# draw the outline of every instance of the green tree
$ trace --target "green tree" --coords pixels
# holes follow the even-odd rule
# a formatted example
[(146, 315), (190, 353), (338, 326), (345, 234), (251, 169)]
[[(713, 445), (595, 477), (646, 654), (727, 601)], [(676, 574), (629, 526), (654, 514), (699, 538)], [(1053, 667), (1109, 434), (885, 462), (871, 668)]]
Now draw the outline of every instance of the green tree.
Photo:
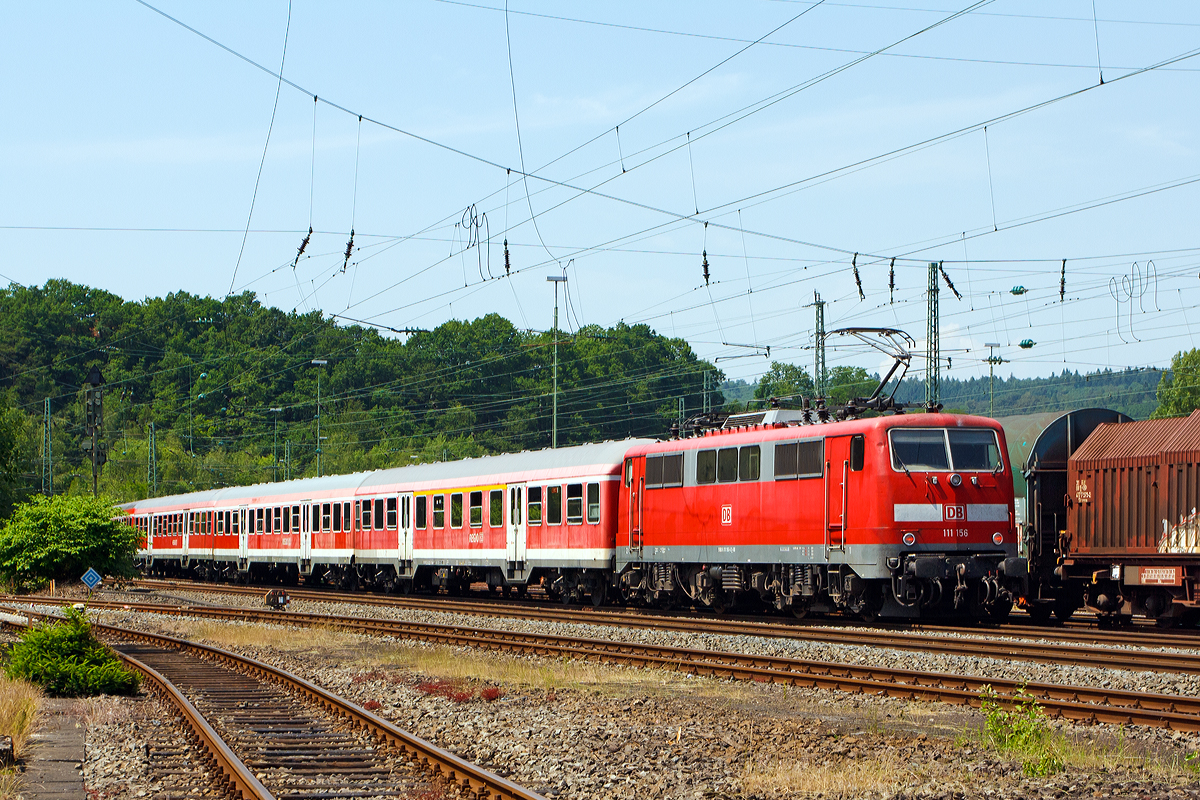
[(1185, 416), (1200, 407), (1200, 350), (1192, 349), (1185, 352), (1178, 353), (1173, 357), (1169, 372), (1164, 372), (1160, 379), (1157, 390), (1158, 408), (1152, 413), (1153, 418)]
[(56, 697), (76, 697), (106, 694), (131, 695), (136, 693), (140, 683), (139, 676), (126, 668), (111, 650), (95, 638), (85, 617), (77, 609), (66, 609), (66, 620), (33, 627), (22, 635), (21, 641), (12, 648), (5, 670), (7, 677), (28, 680), (39, 685), (50, 695)]
[(22, 448), (26, 433), (27, 419), (17, 408), (6, 408), (0, 411), (0, 520), (7, 518), (22, 494), (25, 483), (21, 478)]
[(768, 372), (761, 377), (754, 391), (754, 399), (764, 400), (772, 397), (811, 396), (815, 395), (815, 385), (812, 378), (804, 368), (789, 364), (773, 361)]
[(843, 404), (853, 398), (869, 396), (877, 386), (878, 380), (870, 376), (864, 368), (848, 366), (836, 366), (831, 369), (827, 380), (826, 395), (832, 404)]
[(140, 534), (134, 527), (113, 518), (119, 513), (109, 501), (84, 495), (37, 496), (18, 506), (0, 535), (0, 580), (15, 586), (33, 587), (52, 579), (78, 579), (90, 566), (106, 576), (134, 576), (133, 559), (139, 544)]

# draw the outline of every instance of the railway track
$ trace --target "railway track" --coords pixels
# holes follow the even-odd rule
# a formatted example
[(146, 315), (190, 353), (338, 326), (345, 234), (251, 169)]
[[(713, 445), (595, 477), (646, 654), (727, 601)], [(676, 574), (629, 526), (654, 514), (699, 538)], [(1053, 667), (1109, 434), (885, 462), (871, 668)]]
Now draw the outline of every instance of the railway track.
[(497, 776), (395, 726), (352, 703), (280, 669), (217, 648), (158, 635), (93, 622), (93, 630), (107, 640), (126, 663), (146, 677), (154, 691), (176, 708), (223, 775), (232, 794), (245, 800), (316, 800), (320, 798), (408, 798), (452, 785), (481, 800), (543, 800), (540, 795)]
[[(293, 598), (326, 602), (355, 602), (365, 605), (406, 608), (494, 617), (499, 614), (516, 619), (706, 633), (715, 635), (773, 637), (841, 645), (856, 645), (945, 654), (1102, 667), (1139, 671), (1146, 670), (1200, 674), (1200, 652), (1186, 653), (1157, 651), (1144, 651), (1076, 643), (1077, 639), (1061, 639), (1053, 643), (1024, 639), (1018, 636), (979, 638), (979, 629), (963, 630), (969, 637), (951, 636), (938, 629), (914, 633), (866, 627), (844, 628), (694, 616), (669, 616), (623, 611), (604, 611), (565, 608), (556, 606), (503, 604), (407, 597), (384, 598), (354, 594), (332, 596), (315, 590), (288, 591)], [(1178, 647), (1183, 643), (1176, 637), (1164, 637), (1171, 643), (1165, 646), (1156, 638), (1150, 640), (1153, 647)], [(256, 595), (260, 592), (245, 586), (233, 594)]]
[(913, 700), (935, 701), (979, 707), (982, 693), (991, 689), (1002, 703), (1023, 696), (1034, 697), (1051, 716), (1078, 721), (1151, 726), (1183, 731), (1200, 731), (1200, 698), (984, 678), (889, 668), (838, 664), (800, 659), (752, 655), (574, 637), (334, 615), (308, 614), (239, 608), (156, 606), (138, 608), (138, 604), (94, 603), (95, 608), (125, 608), (163, 614), (343, 629), (368, 634), (502, 652), (585, 660), (660, 669), (714, 677), (776, 683)]

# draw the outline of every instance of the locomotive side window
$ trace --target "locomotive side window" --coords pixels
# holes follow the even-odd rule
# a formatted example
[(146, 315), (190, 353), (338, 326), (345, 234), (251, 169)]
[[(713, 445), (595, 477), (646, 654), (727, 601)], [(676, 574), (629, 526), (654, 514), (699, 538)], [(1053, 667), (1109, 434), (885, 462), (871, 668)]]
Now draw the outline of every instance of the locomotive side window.
[(490, 493), (490, 507), (489, 524), (493, 527), (503, 527), (504, 523), (503, 516), (503, 509), (504, 493), (500, 490), (492, 490)]
[(798, 443), (797, 471), (798, 477), (819, 477), (823, 475), (824, 453), (824, 442), (821, 438), (816, 440), (802, 441)]
[(397, 527), (397, 499), (393, 497), (386, 498), (386, 526), (388, 530), (395, 530)]
[(944, 430), (920, 429), (891, 429), (889, 433), (892, 455), (893, 468), (897, 470), (950, 470)]
[(372, 526), (372, 503), (370, 500), (362, 501), (361, 518), (361, 530), (369, 530)]
[(633, 472), (633, 461), (630, 457), (625, 460), (624, 482), (626, 487), (630, 486), (631, 484)]
[(696, 479), (697, 484), (711, 484), (716, 482), (717, 466), (717, 450), (704, 450), (697, 453)]
[(759, 444), (740, 448), (739, 455), (739, 480), (744, 481), (755, 481), (759, 480), (761, 469), (761, 452)]
[(440, 494), (433, 496), (433, 508), (434, 528), (445, 528), (445, 496)]
[(419, 529), (425, 529), (427, 526), (427, 504), (428, 498), (425, 496), (417, 496), (416, 500), (415, 527)]
[(645, 462), (645, 484), (647, 488), (656, 488), (661, 487), (663, 474), (663, 460), (661, 456), (647, 456)]
[(532, 525), (540, 525), (542, 521), (542, 487), (528, 487), (528, 496), (527, 524)]
[(850, 469), (853, 471), (860, 471), (864, 468), (865, 456), (865, 438), (861, 435), (856, 435), (852, 437), (850, 444)]
[(462, 493), (453, 493), (451, 496), (451, 527), (456, 528), (461, 528), (463, 524), (463, 497)]
[(559, 525), (562, 521), (562, 517), (561, 486), (548, 486), (547, 511), (547, 523), (551, 525)]
[(384, 502), (383, 498), (374, 499), (373, 530), (383, 530), (385, 521), (384, 516)]
[(991, 471), (1001, 464), (997, 439), (993, 431), (985, 429), (958, 429), (948, 431), (951, 459), (954, 470), (967, 471)]
[(569, 484), (567, 487), (567, 518), (568, 524), (578, 525), (583, 523), (583, 484)]
[(472, 491), (469, 496), (470, 506), (470, 514), (469, 518), (471, 527), (482, 527), (482, 515), (483, 495), (483, 491)]
[(738, 478), (738, 448), (723, 448), (718, 451), (717, 466), (717, 476), (719, 482), (735, 482)]
[(595, 524), (600, 522), (600, 485), (597, 483), (589, 483), (587, 486), (587, 520), (589, 524)]

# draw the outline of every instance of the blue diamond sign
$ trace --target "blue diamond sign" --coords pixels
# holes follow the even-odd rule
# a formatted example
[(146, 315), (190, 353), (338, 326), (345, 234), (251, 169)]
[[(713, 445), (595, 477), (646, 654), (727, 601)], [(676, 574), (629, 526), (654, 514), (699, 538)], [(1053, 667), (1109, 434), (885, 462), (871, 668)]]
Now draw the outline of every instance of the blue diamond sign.
[(102, 575), (93, 568), (89, 568), (82, 577), (81, 580), (90, 590), (95, 588), (102, 580)]

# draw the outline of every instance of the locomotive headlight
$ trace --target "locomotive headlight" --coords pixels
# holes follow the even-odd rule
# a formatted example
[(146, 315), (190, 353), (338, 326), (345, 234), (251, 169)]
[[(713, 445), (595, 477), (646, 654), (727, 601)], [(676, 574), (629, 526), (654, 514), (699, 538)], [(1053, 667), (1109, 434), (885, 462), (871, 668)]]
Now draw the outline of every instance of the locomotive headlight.
[(959, 487), (962, 483), (962, 479), (961, 475), (957, 473), (953, 473), (949, 478), (949, 483), (954, 487)]
[(907, 532), (903, 534), (902, 539), (903, 543), (907, 546), (911, 546), (915, 544), (916, 540), (915, 534), (911, 532)]
[(992, 539), (993, 543), (998, 546), (1002, 544), (1004, 539), (1002, 532), (997, 532), (993, 534)]

